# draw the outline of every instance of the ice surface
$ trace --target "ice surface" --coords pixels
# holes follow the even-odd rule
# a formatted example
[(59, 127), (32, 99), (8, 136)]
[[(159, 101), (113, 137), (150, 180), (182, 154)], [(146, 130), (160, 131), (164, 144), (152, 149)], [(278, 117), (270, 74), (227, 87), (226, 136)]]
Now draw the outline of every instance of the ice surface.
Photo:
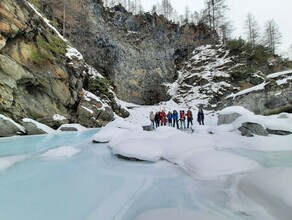
[(227, 218), (220, 217), (207, 213), (200, 212), (196, 211), (180, 209), (159, 209), (155, 210), (150, 210), (143, 213), (134, 220), (160, 220), (164, 219), (171, 220), (196, 220), (194, 219), (203, 220), (227, 220)]
[(40, 156), (47, 159), (62, 158), (66, 158), (71, 157), (80, 152), (82, 150), (78, 149), (68, 146), (62, 146), (55, 149), (50, 150)]
[(192, 174), (202, 178), (213, 178), (219, 176), (228, 175), (238, 173), (246, 172), (255, 169), (259, 169), (260, 165), (255, 161), (242, 156), (237, 155), (225, 152), (221, 152), (216, 150), (211, 149), (209, 150), (199, 150), (192, 153), (189, 157), (185, 159), (185, 166)]
[[(206, 113), (206, 126), (193, 125), (192, 129), (180, 130), (169, 127), (161, 127), (150, 132), (143, 131), (140, 122), (148, 119), (150, 111), (181, 109), (171, 103), (163, 103), (157, 106), (134, 107), (131, 111), (131, 116), (125, 120), (114, 121), (104, 128), (77, 132), (58, 132), (54, 134), (5, 138), (0, 139), (0, 219), (11, 220), (19, 219), (26, 220), (36, 219), (49, 220), (90, 220), (103, 219), (124, 220), (150, 217), (164, 219), (180, 216), (176, 219), (187, 219), (189, 215), (199, 216), (199, 219), (209, 219), (256, 220), (288, 219), (292, 203), (290, 189), (291, 184), (292, 150), (291, 142), (292, 135), (282, 136), (270, 135), (266, 137), (257, 136), (250, 138), (245, 137), (225, 126), (217, 126), (216, 114)], [(252, 118), (268, 126), (274, 126), (280, 129), (288, 126), (292, 115), (287, 113), (284, 117), (278, 115), (270, 116), (243, 115), (242, 120)], [(117, 158), (114, 150), (154, 162), (130, 161)], [(95, 144), (91, 142), (97, 135), (110, 143)], [(248, 202), (239, 200), (245, 196)]]
[(263, 169), (252, 173), (242, 178), (239, 184), (239, 189), (249, 197), (261, 205), (267, 210), (274, 216), (278, 219), (285, 220), (290, 220), (292, 215), (292, 193), (291, 189), (292, 181), (292, 168), (272, 168), (268, 169)]

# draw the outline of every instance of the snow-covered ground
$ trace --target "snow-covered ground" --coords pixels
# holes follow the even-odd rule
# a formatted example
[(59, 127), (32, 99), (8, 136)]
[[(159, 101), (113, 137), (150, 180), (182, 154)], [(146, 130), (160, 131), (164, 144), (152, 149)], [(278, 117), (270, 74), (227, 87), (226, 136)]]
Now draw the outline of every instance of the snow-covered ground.
[[(121, 102), (124, 106), (128, 106), (131, 116), (126, 119), (118, 119), (101, 129), (75, 132), (61, 132), (45, 135), (4, 138), (0, 140), (0, 219), (10, 220), (19, 219), (58, 219), (63, 220), (106, 219), (126, 220), (187, 219), (221, 220), (225, 219), (240, 220), (274, 220), (279, 219), (287, 220), (291, 218), (292, 196), (290, 188), (292, 177), (292, 135), (282, 136), (271, 135), (266, 136), (243, 137), (236, 129), (239, 123), (246, 121), (260, 122), (264, 127), (291, 131), (292, 114), (284, 113), (267, 117), (256, 115), (240, 107), (225, 108), (220, 114), (237, 112), (243, 115), (229, 125), (217, 125), (217, 113), (205, 111), (205, 126), (199, 126), (195, 119), (192, 129), (178, 129), (166, 126), (159, 127), (152, 131), (143, 131), (142, 126), (150, 125), (149, 113), (159, 111), (188, 110), (188, 106), (179, 106), (171, 101), (156, 106), (139, 106)], [(116, 154), (144, 161), (129, 161), (117, 158)], [(194, 119), (198, 109), (192, 108)]]

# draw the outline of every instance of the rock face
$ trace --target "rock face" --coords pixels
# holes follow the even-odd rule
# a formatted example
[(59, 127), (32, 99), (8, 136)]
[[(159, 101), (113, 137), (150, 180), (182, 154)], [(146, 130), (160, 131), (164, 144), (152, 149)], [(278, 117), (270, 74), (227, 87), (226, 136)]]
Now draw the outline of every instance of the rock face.
[[(90, 0), (83, 0), (83, 9), (89, 19), (82, 24), (77, 24), (74, 31), (71, 35), (72, 41), (91, 63), (95, 68), (113, 82), (115, 92), (120, 99), (138, 104), (152, 104), (169, 99), (166, 88), (163, 84), (172, 82), (176, 76), (176, 68), (195, 46), (209, 42), (210, 36), (209, 30), (205, 25), (201, 24), (197, 26), (187, 25), (181, 27), (167, 20), (162, 16), (146, 14), (136, 15), (129, 13), (120, 5), (107, 9), (102, 6), (102, 1)], [(49, 18), (54, 9), (46, 10), (45, 12)], [(44, 8), (51, 7), (44, 2)]]
[(268, 75), (264, 83), (257, 87), (249, 89), (245, 93), (244, 91), (239, 94), (234, 96), (230, 96), (230, 104), (235, 105), (241, 105), (257, 114), (261, 114), (265, 115), (276, 114), (283, 112), (292, 112), (292, 70), (286, 71)]
[[(87, 77), (88, 68), (78, 51), (71, 47), (68, 41), (64, 40), (35, 10), (27, 1), (23, 0), (16, 1), (12, 0), (1, 0), (0, 5), (0, 101), (0, 113), (12, 119), (17, 122), (21, 122), (22, 118), (31, 118), (52, 127), (56, 128), (60, 126), (60, 121), (53, 120), (54, 115), (58, 114), (65, 118), (65, 122), (76, 123), (80, 123), (88, 127), (93, 126), (100, 125), (109, 121), (113, 120), (113, 113), (110, 107), (104, 111), (95, 112), (93, 115), (83, 115), (84, 111), (81, 111), (78, 107), (83, 99), (84, 91), (84, 81)], [(103, 123), (93, 123), (91, 119), (103, 114), (108, 115), (103, 117)], [(102, 105), (103, 101), (101, 99), (99, 105)]]

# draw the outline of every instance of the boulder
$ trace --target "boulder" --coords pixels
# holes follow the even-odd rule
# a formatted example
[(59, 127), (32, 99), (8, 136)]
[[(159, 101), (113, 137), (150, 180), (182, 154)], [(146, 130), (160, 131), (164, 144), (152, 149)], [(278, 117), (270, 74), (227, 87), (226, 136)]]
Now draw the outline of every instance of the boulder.
[(65, 124), (61, 125), (58, 129), (58, 131), (83, 131), (87, 129), (88, 128), (81, 126), (83, 125), (77, 124)]
[(16, 123), (12, 120), (2, 115), (0, 115), (0, 137), (7, 137), (19, 134), (23, 134), (25, 133), (25, 129), (21, 126)]
[(45, 134), (54, 133), (55, 131), (55, 130), (51, 128), (44, 124), (38, 122), (32, 119), (26, 118), (24, 118), (23, 121), (23, 126), (25, 127), (27, 135), (32, 135)]
[(109, 122), (114, 120), (114, 114), (112, 109), (103, 101), (98, 97), (91, 93), (87, 91), (84, 91), (83, 97), (82, 97), (77, 110), (78, 120), (79, 124), (86, 125), (86, 127), (99, 127), (104, 126)]
[(221, 114), (218, 116), (218, 120), (217, 124), (219, 125), (224, 124), (229, 124), (233, 122), (239, 117), (242, 115), (238, 113), (231, 113), (229, 114)]
[(243, 136), (251, 137), (255, 135), (266, 136), (268, 135), (268, 133), (265, 128), (261, 125), (256, 123), (248, 122), (244, 122), (238, 129), (241, 133), (242, 137)]

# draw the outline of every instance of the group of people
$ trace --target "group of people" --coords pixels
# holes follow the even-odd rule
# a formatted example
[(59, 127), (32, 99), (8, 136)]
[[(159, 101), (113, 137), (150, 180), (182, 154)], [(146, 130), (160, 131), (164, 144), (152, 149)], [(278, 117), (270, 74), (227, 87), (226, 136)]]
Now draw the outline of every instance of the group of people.
[[(189, 128), (190, 125), (193, 125), (193, 115), (191, 110), (189, 109), (186, 113), (183, 109), (178, 112), (174, 109), (172, 113), (170, 110), (167, 114), (164, 110), (155, 113), (155, 115), (152, 110), (149, 117), (153, 127), (153, 129), (158, 127), (161, 126), (165, 126), (167, 125), (173, 127), (177, 127), (177, 129), (184, 129)], [(202, 108), (199, 108), (197, 116), (197, 120), (200, 125), (204, 125), (204, 113)], [(186, 124), (186, 120), (187, 122), (187, 127)]]

